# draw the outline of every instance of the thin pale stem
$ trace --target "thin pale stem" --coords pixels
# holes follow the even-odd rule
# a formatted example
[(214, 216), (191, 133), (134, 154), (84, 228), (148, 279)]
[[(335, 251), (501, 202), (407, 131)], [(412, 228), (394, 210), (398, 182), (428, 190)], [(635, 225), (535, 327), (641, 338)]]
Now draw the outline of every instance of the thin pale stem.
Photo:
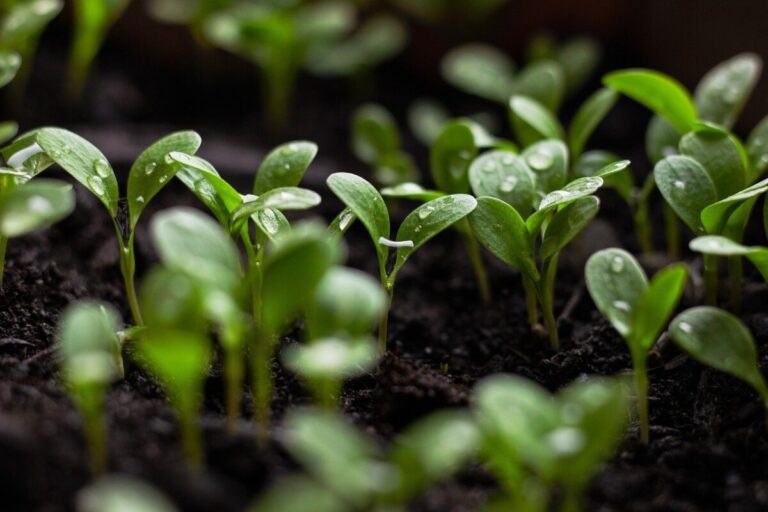
[(527, 313), (529, 325), (532, 331), (538, 327), (538, 301), (535, 283), (528, 278), (524, 276), (522, 277), (527, 307)]
[(471, 231), (471, 227), (467, 226), (466, 230), (460, 229), (464, 243), (467, 252), (471, 262), (476, 278), (481, 297), (485, 304), (489, 304), (491, 300), (491, 293), (488, 279), (483, 262), (479, 244)]
[(179, 407), (179, 416), (181, 444), (184, 454), (191, 469), (198, 470), (202, 467), (203, 459), (202, 441), (200, 429), (197, 424), (197, 407), (190, 404)]
[(77, 401), (83, 417), (86, 442), (90, 469), (93, 476), (99, 476), (105, 473), (107, 469), (107, 435), (106, 422), (104, 416), (104, 398), (102, 389), (97, 389), (94, 385), (81, 390)]
[(634, 217), (634, 221), (639, 244), (643, 254), (647, 255), (653, 252), (652, 228), (650, 220), (648, 204), (647, 201), (641, 201), (638, 205)]
[(732, 256), (728, 258), (729, 286), (729, 297), (731, 309), (735, 313), (740, 313), (742, 306), (742, 294), (743, 272), (743, 260), (741, 256)]
[(251, 361), (253, 408), (253, 413), (256, 430), (257, 442), (263, 446), (267, 443), (268, 428), (273, 389), (271, 361), (273, 349), (271, 340), (257, 331), (251, 351)]
[(123, 244), (121, 234), (118, 231), (118, 236), (120, 255), (120, 268), (123, 276), (126, 294), (132, 316), (136, 325), (143, 326), (143, 319), (135, 287), (135, 265), (134, 236), (133, 231), (130, 235), (127, 244)]
[(229, 433), (233, 433), (241, 413), (241, 403), (240, 398), (244, 372), (244, 365), (241, 351), (235, 348), (230, 347), (225, 349), (224, 355), (225, 359), (226, 400), (227, 420), (227, 429)]
[(559, 336), (556, 319), (554, 313), (554, 285), (558, 261), (559, 254), (556, 253), (545, 262), (542, 267), (543, 271), (542, 280), (540, 284), (542, 288), (539, 293), (543, 319), (545, 327), (549, 336), (551, 348), (556, 351), (559, 350)]
[(384, 282), (384, 289), (387, 295), (385, 312), (381, 316), (379, 324), (378, 333), (379, 350), (380, 354), (386, 354), (388, 337), (388, 319), (393, 297), (393, 292), (394, 288), (393, 284), (386, 279)]
[(637, 403), (640, 426), (640, 433), (642, 444), (648, 444), (649, 440), (649, 422), (648, 399), (648, 389), (649, 385), (648, 380), (645, 356), (639, 354), (633, 357), (633, 361), (634, 369), (633, 374), (637, 397)]
[(679, 221), (675, 212), (669, 205), (665, 203), (663, 211), (665, 224), (665, 230), (667, 249), (667, 254), (671, 260), (678, 260), (680, 256), (681, 237)]
[(709, 254), (704, 254), (703, 258), (704, 274), (705, 300), (706, 304), (714, 306), (717, 302), (718, 274), (718, 256)]

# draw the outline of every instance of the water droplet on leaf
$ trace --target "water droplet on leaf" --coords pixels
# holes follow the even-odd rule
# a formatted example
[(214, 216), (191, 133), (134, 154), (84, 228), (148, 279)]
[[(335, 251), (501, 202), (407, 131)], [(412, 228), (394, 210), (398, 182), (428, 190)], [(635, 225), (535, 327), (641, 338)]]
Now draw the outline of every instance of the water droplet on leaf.
[(102, 180), (99, 176), (91, 176), (87, 178), (87, 182), (90, 188), (95, 194), (99, 195), (103, 195), (105, 192), (104, 184)]
[(102, 178), (108, 178), (110, 174), (110, 168), (108, 162), (101, 158), (94, 161), (93, 166), (94, 171)]
[(430, 216), (434, 211), (435, 207), (431, 205), (426, 205), (421, 207), (421, 208), (418, 212), (418, 217), (423, 220)]
[(554, 160), (550, 152), (542, 150), (539, 150), (534, 152), (527, 156), (526, 160), (529, 166), (535, 170), (540, 171), (544, 171), (549, 169), (552, 165)]
[(624, 268), (624, 260), (623, 258), (619, 256), (615, 256), (612, 260), (611, 265), (611, 270), (616, 273), (622, 272)]

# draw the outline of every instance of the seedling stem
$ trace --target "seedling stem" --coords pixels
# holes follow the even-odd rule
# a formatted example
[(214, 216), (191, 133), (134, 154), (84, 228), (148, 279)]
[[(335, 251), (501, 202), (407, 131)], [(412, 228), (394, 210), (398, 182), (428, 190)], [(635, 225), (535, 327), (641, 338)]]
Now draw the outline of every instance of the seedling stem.
[(705, 296), (705, 302), (709, 305), (716, 305), (717, 299), (717, 289), (718, 277), (717, 273), (718, 269), (718, 257), (710, 254), (706, 254), (703, 256)]
[(469, 257), (475, 273), (479, 289), (482, 299), (485, 304), (489, 304), (491, 299), (490, 287), (477, 240), (471, 233), (471, 228), (464, 219), (459, 230), (461, 234)]

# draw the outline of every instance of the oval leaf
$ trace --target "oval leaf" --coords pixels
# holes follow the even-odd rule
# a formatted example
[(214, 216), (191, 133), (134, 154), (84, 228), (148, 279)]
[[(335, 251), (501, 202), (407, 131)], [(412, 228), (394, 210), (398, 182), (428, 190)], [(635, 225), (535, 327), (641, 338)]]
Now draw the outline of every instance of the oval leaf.
[(558, 253), (589, 224), (596, 215), (599, 209), (599, 199), (593, 195), (577, 199), (555, 213), (552, 219), (547, 225), (540, 250), (540, 258), (544, 260)]
[(456, 87), (469, 93), (490, 100), (505, 103), (512, 93), (514, 85), (513, 80), (514, 66), (507, 56), (495, 48), (490, 46), (475, 43), (462, 46), (452, 50), (442, 59), (441, 70), (444, 79)]
[(571, 156), (574, 160), (578, 158), (583, 151), (587, 141), (600, 123), (607, 115), (615, 105), (618, 99), (618, 95), (616, 91), (606, 88), (601, 88), (590, 96), (581, 106), (575, 115), (571, 124), (568, 136), (568, 143)]
[(528, 97), (538, 102), (552, 112), (557, 112), (565, 91), (565, 77), (562, 68), (556, 61), (545, 60), (530, 64), (523, 69), (515, 79), (514, 94)]
[(565, 144), (559, 140), (544, 140), (528, 146), (523, 152), (522, 156), (533, 173), (536, 183), (537, 190), (545, 194), (562, 188), (567, 183), (569, 163), (568, 150)]
[(57, 181), (38, 178), (0, 194), (0, 236), (13, 238), (50, 225), (64, 218), (74, 210), (75, 204), (75, 197), (71, 185)]
[(683, 293), (687, 277), (687, 267), (683, 264), (676, 264), (664, 268), (654, 276), (640, 300), (632, 310), (632, 327), (633, 331), (628, 341), (633, 350), (641, 350), (644, 355), (654, 344), (674, 311)]
[[(734, 214), (744, 203), (757, 198), (768, 191), (768, 179), (765, 179), (745, 189), (708, 206), (701, 212), (701, 219), (707, 233), (722, 233), (728, 222), (734, 215)], [(746, 218), (741, 222), (746, 222)]]
[(442, 192), (434, 190), (429, 190), (416, 183), (410, 182), (406, 182), (394, 186), (381, 189), (381, 195), (390, 198), (395, 198), (410, 199), (425, 202), (446, 195)]
[(482, 154), (472, 162), (469, 171), (469, 178), (473, 193), (478, 197), (483, 196), (489, 196), (498, 198), (513, 206), (517, 211), (527, 215), (533, 207), (535, 195), (535, 187), (534, 176), (523, 158), (509, 151), (497, 150)]
[(690, 228), (695, 233), (702, 233), (704, 229), (701, 219), (701, 212), (708, 206), (717, 201), (717, 193), (713, 182), (705, 170), (697, 161), (685, 156), (670, 156), (658, 162), (654, 168), (654, 178), (658, 188), (667, 202), (677, 214)]
[(526, 147), (542, 139), (564, 139), (564, 134), (558, 120), (547, 108), (531, 98), (515, 95), (510, 100), (510, 112), (512, 125), (517, 138), (522, 146)]
[(375, 165), (383, 155), (399, 150), (400, 146), (400, 135), (395, 120), (389, 112), (378, 104), (368, 104), (360, 107), (354, 112), (351, 125), (352, 133), (351, 145), (356, 157), (367, 164)]
[(727, 197), (739, 191), (745, 186), (747, 173), (745, 162), (742, 158), (744, 151), (739, 142), (729, 133), (722, 130), (703, 127), (682, 137), (679, 146), (680, 153), (696, 160), (706, 171), (715, 186), (718, 199)]
[(264, 209), (289, 210), (303, 210), (308, 209), (320, 204), (321, 198), (318, 194), (311, 190), (297, 187), (281, 187), (272, 189), (257, 197), (253, 196), (247, 196), (242, 205), (233, 212), (231, 217), (230, 228), (231, 232), (238, 232), (243, 223), (250, 217), (257, 212)]
[(472, 124), (466, 121), (454, 121), (446, 125), (430, 149), (430, 165), (432, 177), (439, 190), (445, 193), (465, 193), (469, 191), (468, 168), (478, 152), (478, 146)]
[(293, 141), (279, 146), (272, 150), (262, 162), (258, 170), (254, 184), (253, 193), (257, 195), (261, 195), (276, 188), (295, 187), (300, 183), (307, 169), (316, 156), (318, 149), (316, 143), (305, 141)]
[(751, 53), (741, 53), (719, 64), (708, 72), (700, 81), (694, 93), (694, 100), (701, 119), (712, 122), (727, 128), (731, 128), (750, 95), (760, 75), (762, 67), (762, 61), (758, 55)]
[(697, 237), (690, 242), (689, 246), (692, 251), (720, 256), (745, 256), (753, 263), (760, 273), (764, 280), (768, 281), (768, 248), (742, 245), (724, 236), (708, 235), (710, 236)]
[(288, 367), (300, 375), (307, 378), (340, 380), (357, 376), (366, 372), (374, 366), (378, 358), (378, 352), (375, 342), (369, 338), (346, 340), (334, 337), (318, 339), (307, 345), (295, 344), (289, 346), (281, 353), (281, 358)]

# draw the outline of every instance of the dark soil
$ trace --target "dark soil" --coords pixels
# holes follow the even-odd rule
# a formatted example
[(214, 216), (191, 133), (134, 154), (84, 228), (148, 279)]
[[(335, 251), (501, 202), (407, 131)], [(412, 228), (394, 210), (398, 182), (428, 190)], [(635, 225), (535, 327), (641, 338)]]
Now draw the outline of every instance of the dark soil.
[[(468, 406), (473, 385), (487, 375), (506, 371), (526, 376), (553, 390), (587, 374), (612, 375), (629, 371), (631, 364), (624, 342), (596, 311), (583, 287), (583, 260), (594, 248), (620, 244), (636, 250), (626, 210), (611, 194), (605, 194), (602, 217), (562, 260), (557, 295), (563, 349), (552, 354), (545, 340), (528, 330), (519, 276), (487, 257), (495, 299), (489, 306), (480, 302), (468, 261), (457, 237), (445, 233), (414, 256), (398, 280), (390, 321), (390, 350), (374, 373), (347, 383), (341, 401), (345, 413), (384, 443), (411, 422), (440, 408)], [(89, 482), (80, 418), (59, 383), (53, 342), (57, 318), (66, 305), (80, 298), (100, 298), (118, 306), (127, 320), (113, 230), (101, 205), (80, 189), (76, 211), (66, 220), (44, 232), (10, 242), (4, 288), (0, 298), (0, 509), (7, 511), (72, 511), (76, 492)], [(634, 425), (620, 450), (594, 481), (589, 493), (588, 511), (768, 511), (768, 440), (763, 411), (754, 392), (734, 379), (705, 368), (681, 355), (672, 345), (662, 342), (650, 359), (651, 444), (641, 445)], [(185, 511), (239, 512), (271, 481), (297, 468), (275, 440), (261, 450), (254, 441), (251, 424), (244, 418), (234, 436), (225, 433), (221, 376), (215, 367), (208, 380), (201, 422), (205, 432), (206, 469), (193, 476), (184, 470), (174, 418), (158, 386), (128, 359), (126, 379), (112, 387), (107, 402), (111, 471), (134, 474), (158, 486)], [(200, 103), (201, 115), (183, 109), (179, 119), (153, 117), (151, 97), (119, 83), (113, 90), (103, 78), (102, 94), (117, 90), (102, 119), (96, 123), (57, 111), (25, 115), (28, 124), (55, 121), (59, 115), (102, 148), (124, 175), (132, 156), (166, 128), (188, 126), (200, 129), (205, 140), (202, 153), (230, 175), (240, 189), (247, 189), (260, 154), (268, 147), (243, 131), (255, 121), (248, 115), (231, 121), (207, 102)], [(340, 93), (326, 86), (299, 100), (301, 112), (290, 134), (320, 141), (321, 157), (308, 174), (306, 184), (330, 199), (319, 212), (329, 219), (338, 209), (322, 186), (327, 173), (360, 168), (346, 150), (346, 121), (351, 103), (339, 99)], [(494, 480), (481, 466), (473, 466), (414, 501), (411, 511), (454, 512), (478, 510), (495, 489)], [(768, 294), (764, 285), (749, 284), (744, 318), (758, 341), (762, 367), (768, 367), (768, 317), (763, 310)], [(165, 190), (149, 209), (137, 235), (139, 275), (155, 261), (144, 226), (152, 213), (165, 206), (194, 203), (189, 194), (176, 184)], [(299, 382), (275, 362), (276, 389), (273, 429), (278, 429), (285, 409), (311, 401)], [(349, 265), (372, 271), (373, 252), (365, 233), (357, 226), (349, 235)], [(635, 116), (631, 107), (609, 121), (603, 137), (612, 142), (628, 133), (624, 118)], [(127, 104), (135, 92), (140, 115), (108, 108)], [(404, 85), (391, 101), (402, 114)], [(56, 70), (56, 51), (41, 64)], [(201, 127), (187, 120), (206, 118)], [(41, 98), (46, 88), (33, 88)], [(181, 106), (163, 106), (165, 113)], [(159, 96), (171, 102), (171, 92)]]

